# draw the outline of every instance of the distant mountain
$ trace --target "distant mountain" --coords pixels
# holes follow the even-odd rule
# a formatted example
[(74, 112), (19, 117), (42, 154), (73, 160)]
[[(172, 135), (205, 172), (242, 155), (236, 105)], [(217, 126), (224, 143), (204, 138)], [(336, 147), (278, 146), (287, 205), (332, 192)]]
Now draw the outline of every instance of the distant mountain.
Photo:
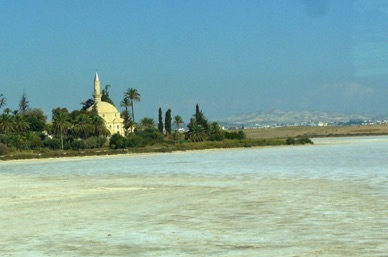
[(229, 126), (261, 126), (277, 124), (290, 124), (299, 125), (316, 124), (320, 122), (327, 123), (342, 123), (347, 122), (350, 120), (381, 120), (388, 119), (388, 114), (386, 115), (367, 113), (360, 114), (354, 113), (333, 112), (315, 111), (285, 111), (276, 109), (276, 110), (256, 112), (244, 114), (233, 115), (219, 120), (220, 123)]

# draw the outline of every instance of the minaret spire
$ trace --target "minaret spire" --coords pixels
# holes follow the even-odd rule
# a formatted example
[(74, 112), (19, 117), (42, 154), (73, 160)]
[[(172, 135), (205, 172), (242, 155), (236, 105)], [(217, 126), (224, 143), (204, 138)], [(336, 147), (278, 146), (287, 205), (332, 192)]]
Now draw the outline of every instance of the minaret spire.
[(95, 73), (95, 81), (99, 81), (99, 79), (97, 71)]
[(94, 95), (93, 93), (95, 103), (97, 103), (101, 101), (101, 97), (100, 82), (99, 77), (97, 72), (95, 73), (94, 84)]

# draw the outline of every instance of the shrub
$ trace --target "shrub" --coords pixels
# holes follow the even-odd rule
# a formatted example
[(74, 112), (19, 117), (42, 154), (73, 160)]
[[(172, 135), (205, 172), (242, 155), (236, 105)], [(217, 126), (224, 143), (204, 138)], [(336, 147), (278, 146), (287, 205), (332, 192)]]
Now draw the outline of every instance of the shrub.
[(144, 142), (143, 138), (141, 136), (135, 135), (131, 135), (128, 139), (128, 146), (131, 147), (142, 147)]
[(302, 144), (313, 144), (312, 140), (310, 138), (306, 137), (302, 137), (297, 139), (297, 143)]
[(76, 140), (72, 142), (71, 145), (72, 149), (75, 150), (82, 150), (86, 148), (86, 145), (84, 141), (82, 140)]
[(0, 143), (0, 155), (7, 155), (9, 153), (9, 149), (8, 149), (7, 145), (6, 145), (2, 143)]
[(53, 150), (57, 150), (61, 149), (61, 141), (59, 139), (55, 139), (54, 137), (54, 139), (46, 138), (43, 142), (43, 146), (49, 148)]
[(237, 132), (233, 131), (235, 132), (231, 132), (225, 131), (225, 133), (224, 134), (226, 139), (244, 139), (246, 138), (246, 134), (241, 130)]
[(143, 141), (142, 145), (144, 146), (147, 145), (151, 145), (162, 142), (163, 140), (163, 135), (157, 129), (153, 128), (148, 128), (143, 131), (139, 132), (138, 132), (134, 135), (131, 136), (137, 136), (142, 137)]
[(217, 134), (213, 134), (208, 137), (208, 140), (211, 141), (221, 141), (225, 139), (225, 134), (223, 133), (219, 133)]
[(66, 142), (64, 145), (64, 150), (68, 150), (72, 148), (71, 143), (70, 142)]
[(128, 139), (124, 137), (117, 133), (118, 134), (115, 134), (111, 137), (109, 142), (110, 148), (115, 149), (119, 149), (126, 148), (128, 145)]
[(0, 134), (0, 143), (7, 144), (8, 138), (8, 136), (4, 134)]
[(289, 145), (294, 145), (295, 143), (295, 139), (290, 137), (288, 139), (287, 137), (286, 144)]
[(85, 142), (86, 148), (91, 148), (89, 149), (97, 148), (98, 146), (98, 138), (94, 137), (90, 137), (86, 139)]

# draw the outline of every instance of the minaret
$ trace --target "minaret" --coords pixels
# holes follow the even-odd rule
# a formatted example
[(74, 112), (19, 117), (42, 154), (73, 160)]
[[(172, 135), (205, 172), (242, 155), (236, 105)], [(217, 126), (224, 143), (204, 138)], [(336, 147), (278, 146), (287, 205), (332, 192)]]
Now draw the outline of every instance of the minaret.
[(95, 103), (101, 102), (101, 98), (100, 83), (97, 71), (95, 74), (94, 83), (94, 95), (93, 93)]

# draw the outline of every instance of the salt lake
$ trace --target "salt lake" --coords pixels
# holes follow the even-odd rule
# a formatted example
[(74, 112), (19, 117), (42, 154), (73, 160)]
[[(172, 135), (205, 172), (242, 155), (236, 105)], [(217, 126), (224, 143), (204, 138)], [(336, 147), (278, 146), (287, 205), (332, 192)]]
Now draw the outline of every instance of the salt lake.
[(165, 154), (135, 155), (4, 162), (0, 162), (0, 226), (2, 233), (0, 244), (0, 256), (388, 256), (388, 136), (371, 137), (328, 138), (314, 139), (314, 145), (181, 152)]

